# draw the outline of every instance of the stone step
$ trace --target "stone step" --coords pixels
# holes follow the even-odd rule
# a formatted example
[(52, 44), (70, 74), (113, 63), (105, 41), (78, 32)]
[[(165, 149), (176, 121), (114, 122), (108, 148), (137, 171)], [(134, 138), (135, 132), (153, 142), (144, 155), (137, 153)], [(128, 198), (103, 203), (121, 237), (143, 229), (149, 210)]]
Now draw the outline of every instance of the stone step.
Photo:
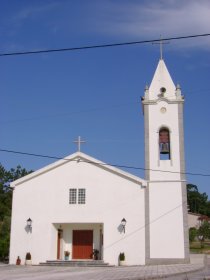
[(45, 262), (41, 262), (40, 265), (43, 266), (62, 266), (79, 267), (77, 266), (83, 267), (81, 266), (88, 267), (110, 267), (112, 266), (107, 263), (103, 263), (105, 262), (101, 260), (67, 260), (69, 261), (61, 260), (48, 260)]

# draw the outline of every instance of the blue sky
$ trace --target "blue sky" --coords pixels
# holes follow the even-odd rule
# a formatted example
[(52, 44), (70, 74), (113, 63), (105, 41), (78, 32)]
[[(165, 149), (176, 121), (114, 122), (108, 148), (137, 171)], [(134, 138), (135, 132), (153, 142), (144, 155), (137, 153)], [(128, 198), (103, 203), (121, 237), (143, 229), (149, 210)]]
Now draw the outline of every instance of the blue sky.
[[(1, 129), (0, 148), (4, 149), (63, 157), (75, 152), (77, 148), (73, 142), (79, 135), (88, 142), (82, 146), (82, 151), (105, 162), (122, 165), (144, 167), (144, 141), (143, 118), (140, 100), (146, 84), (150, 84), (160, 56), (158, 45), (147, 44), (141, 45), (58, 53), (22, 56), (0, 57), (0, 121)], [(100, 44), (124, 42), (152, 39), (181, 36), (206, 33), (210, 33), (210, 2), (203, 0), (180, 1), (176, 0), (151, 1), (119, 0), (58, 0), (9, 0), (0, 0), (0, 53), (55, 48), (64, 48)], [(210, 132), (209, 128), (210, 112), (209, 108), (210, 98), (210, 37), (175, 41), (164, 46), (164, 59), (174, 82), (180, 83), (185, 99), (185, 136), (186, 168), (188, 172), (210, 174)], [(0, 162), (7, 168), (15, 167), (19, 164), (27, 169), (38, 169), (54, 161), (52, 160), (0, 152)], [(205, 192), (210, 196), (210, 177), (187, 176), (188, 182), (198, 185), (200, 191)], [(128, 171), (143, 178), (145, 173), (135, 170)]]

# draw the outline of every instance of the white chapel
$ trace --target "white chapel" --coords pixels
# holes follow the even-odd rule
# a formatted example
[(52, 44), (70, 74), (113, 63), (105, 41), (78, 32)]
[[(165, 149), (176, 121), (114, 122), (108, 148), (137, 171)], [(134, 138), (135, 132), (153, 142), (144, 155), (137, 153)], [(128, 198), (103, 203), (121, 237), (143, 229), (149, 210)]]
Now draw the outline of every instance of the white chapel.
[(28, 251), (31, 255), (32, 265), (48, 261), (61, 261), (68, 257), (69, 262), (77, 260), (92, 260), (97, 254), (97, 259), (111, 265), (119, 265), (119, 254), (124, 252), (126, 265), (189, 263), (189, 255), (186, 190), (184, 149), (183, 112), (184, 99), (179, 85), (175, 86), (168, 71), (163, 59), (161, 58), (158, 63), (155, 73), (150, 86), (146, 86), (144, 96), (142, 100), (144, 121), (145, 153), (145, 180), (114, 167), (108, 165), (79, 151), (65, 158), (47, 166), (11, 183), (13, 194), (10, 255), (10, 264), (15, 264), (19, 255), (23, 264)]

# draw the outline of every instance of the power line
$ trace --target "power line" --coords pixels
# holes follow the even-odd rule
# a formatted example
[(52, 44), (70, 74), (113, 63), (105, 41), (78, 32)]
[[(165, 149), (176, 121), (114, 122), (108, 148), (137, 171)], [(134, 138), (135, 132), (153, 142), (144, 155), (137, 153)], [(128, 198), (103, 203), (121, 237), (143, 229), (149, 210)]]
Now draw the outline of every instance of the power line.
[(109, 110), (113, 108), (114, 109), (123, 107), (127, 107), (131, 105), (141, 104), (141, 102), (140, 101), (136, 101), (134, 102), (130, 102), (118, 104), (114, 104), (104, 107), (101, 106), (93, 108), (76, 111), (74, 111), (67, 113), (62, 113), (47, 115), (37, 116), (21, 119), (16, 119), (4, 121), (0, 121), (0, 124), (16, 123), (18, 122), (33, 121), (40, 120), (50, 118), (50, 119), (54, 118), (65, 117), (71, 117), (74, 115), (79, 114), (90, 113), (100, 111)]
[[(187, 203), (187, 201), (183, 201), (181, 204), (171, 209), (147, 223), (145, 225), (138, 228), (124, 237), (122, 238), (125, 239), (126, 239), (138, 232), (144, 229), (151, 224), (152, 224), (175, 211), (179, 208), (183, 206)], [(0, 149), (0, 151), (18, 154), (34, 156), (39, 157), (55, 159), (60, 159), (68, 161), (79, 161), (75, 159), (71, 160), (63, 158), (52, 156), (43, 155), (39, 154), (30, 153), (14, 151), (8, 150)], [(107, 164), (97, 163), (89, 161), (83, 161), (86, 162), (97, 165), (107, 165), (117, 167), (124, 167), (119, 165)], [(103, 249), (107, 249), (113, 246), (120, 241), (120, 240), (108, 245)], [(146, 169), (142, 168), (123, 166), (127, 168), (132, 168), (145, 170)], [(155, 170), (152, 171), (154, 171), (167, 172), (172, 173), (168, 171)], [(191, 175), (198, 175), (196, 174), (195, 174), (191, 173)], [(172, 172), (175, 173), (180, 173), (178, 172)], [(203, 175), (206, 176), (210, 176), (210, 175)], [(190, 173), (185, 173), (185, 174), (189, 174)], [(11, 188), (12, 190), (14, 189), (12, 188)]]
[[(182, 172), (170, 171), (154, 169), (149, 169), (141, 167), (137, 167), (124, 165), (113, 164), (109, 163), (105, 163), (89, 161), (85, 160), (85, 161), (80, 160), (80, 162), (84, 162), (89, 163), (94, 165), (109, 166), (120, 168), (132, 169), (137, 170), (147, 170), (157, 172), (165, 173), (182, 174), (195, 176), (210, 177), (210, 174), (197, 173), (187, 172)], [(61, 160), (68, 161), (78, 161), (75, 159), (68, 159), (60, 157), (45, 155), (32, 153), (24, 152), (17, 151), (4, 149), (0, 149), (0, 152), (5, 152), (9, 153), (25, 155), (30, 156), (45, 158)]]
[[(141, 104), (141, 101), (134, 101), (132, 102), (122, 103), (116, 104), (106, 105), (106, 107), (98, 107), (76, 111), (74, 111), (67, 113), (63, 112), (56, 114), (42, 115), (36, 116), (20, 119), (13, 119), (2, 121), (0, 121), (0, 124), (11, 124), (20, 122), (37, 121), (45, 119), (59, 118), (64, 117), (71, 117), (77, 114), (85, 114), (99, 111), (101, 112), (102, 111), (119, 108), (126, 107), (133, 105)], [(184, 91), (184, 96), (188, 96), (191, 94), (210, 91), (210, 89), (206, 88), (207, 89), (198, 89), (186, 90), (187, 95), (186, 95)], [(169, 95), (169, 97), (175, 96), (173, 95)]]
[(121, 241), (123, 238), (123, 240), (126, 239), (140, 231), (145, 229), (147, 227), (161, 219), (166, 216), (170, 214), (175, 211), (181, 207), (185, 206), (183, 205), (188, 203), (186, 202), (188, 201), (182, 201), (184, 202), (171, 209), (154, 219), (149, 222), (145, 223), (146, 224), (142, 226), (133, 231), (122, 238), (121, 239), (121, 240), (118, 240), (108, 245), (104, 248), (104, 250), (109, 248), (113, 246)]
[(64, 158), (54, 156), (44, 155), (31, 153), (25, 152), (16, 151), (12, 150), (0, 149), (1, 152), (5, 152), (9, 153), (18, 154), (31, 156), (38, 157), (53, 159), (58, 159), (58, 160), (62, 159), (65, 160), (69, 160)]
[(189, 39), (192, 38), (205, 37), (210, 36), (210, 33), (205, 33), (207, 34), (201, 34), (182, 36), (174, 37), (157, 39), (147, 40), (136, 41), (119, 43), (115, 43), (96, 45), (85, 46), (75, 47), (63, 48), (53, 49), (49, 49), (33, 51), (12, 52), (8, 53), (1, 53), (0, 55), (1, 57), (6, 56), (25, 55), (35, 54), (48, 53), (56, 52), (75, 51), (84, 50), (100, 48), (116, 47), (120, 46), (133, 45), (151, 43), (160, 42), (165, 42), (173, 40)]

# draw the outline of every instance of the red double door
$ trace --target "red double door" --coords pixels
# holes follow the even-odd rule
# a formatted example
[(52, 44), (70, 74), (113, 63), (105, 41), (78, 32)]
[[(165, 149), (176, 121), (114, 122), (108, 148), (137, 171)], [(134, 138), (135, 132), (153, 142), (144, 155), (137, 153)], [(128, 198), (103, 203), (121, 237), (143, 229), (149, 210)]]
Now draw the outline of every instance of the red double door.
[(72, 254), (73, 259), (92, 259), (93, 247), (93, 230), (73, 230), (73, 256)]

